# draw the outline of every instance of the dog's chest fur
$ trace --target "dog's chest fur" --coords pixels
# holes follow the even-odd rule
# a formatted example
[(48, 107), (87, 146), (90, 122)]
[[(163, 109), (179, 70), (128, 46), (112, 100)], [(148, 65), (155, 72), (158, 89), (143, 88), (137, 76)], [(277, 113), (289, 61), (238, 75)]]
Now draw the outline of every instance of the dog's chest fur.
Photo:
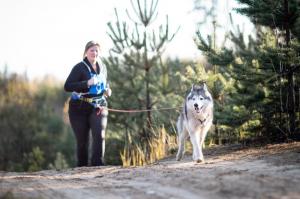
[(188, 113), (187, 115), (188, 116), (184, 118), (184, 123), (186, 128), (191, 132), (197, 131), (201, 131), (207, 121), (205, 120), (206, 121), (202, 121), (199, 119), (195, 118), (193, 114), (192, 113)]

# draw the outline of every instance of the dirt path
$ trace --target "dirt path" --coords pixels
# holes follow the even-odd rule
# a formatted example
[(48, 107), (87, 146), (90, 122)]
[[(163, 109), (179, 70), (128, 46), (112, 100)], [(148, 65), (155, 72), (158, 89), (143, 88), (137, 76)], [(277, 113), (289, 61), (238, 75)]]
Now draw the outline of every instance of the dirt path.
[(300, 198), (300, 142), (275, 145), (270, 145), (260, 148), (254, 148), (242, 149), (238, 146), (212, 148), (205, 150), (206, 164), (196, 164), (191, 161), (191, 156), (186, 156), (183, 161), (177, 162), (171, 157), (149, 166), (124, 168), (115, 166), (77, 168), (60, 171), (51, 170), (31, 173), (24, 173), (0, 172), (0, 198), (36, 198), (43, 199), (54, 198), (79, 199), (83, 198), (90, 199), (98, 198), (113, 199), (117, 199), (121, 198), (128, 199), (151, 199), (155, 198), (174, 199), (194, 199), (210, 198), (214, 199), (223, 198), (235, 199), (242, 198), (276, 198), (293, 199)]

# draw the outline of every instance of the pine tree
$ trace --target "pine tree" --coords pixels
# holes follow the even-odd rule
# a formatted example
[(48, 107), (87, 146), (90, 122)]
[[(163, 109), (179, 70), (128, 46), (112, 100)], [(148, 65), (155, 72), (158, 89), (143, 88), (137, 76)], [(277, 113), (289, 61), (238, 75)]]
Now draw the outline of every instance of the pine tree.
[(225, 48), (218, 52), (214, 51), (200, 35), (198, 35), (200, 42), (198, 46), (206, 55), (210, 63), (218, 65), (234, 82), (234, 90), (230, 93), (233, 113), (233, 115), (239, 123), (241, 129), (245, 129), (253, 136), (259, 136), (260, 134), (273, 140), (299, 139), (299, 113), (299, 100), (297, 104), (295, 99), (299, 99), (299, 81), (299, 27), (298, 23), (299, 19), (300, 7), (299, 2), (295, 1), (280, 0), (274, 1), (262, 0), (238, 0), (245, 6), (236, 10), (240, 13), (249, 16), (251, 20), (255, 25), (257, 29), (257, 34), (256, 39), (249, 37), (249, 43), (244, 42), (244, 35), (240, 32), (234, 34), (231, 32), (230, 38), (234, 45), (233, 49)]
[(172, 80), (169, 79), (170, 73), (168, 65), (164, 64), (161, 58), (167, 44), (172, 40), (176, 33), (170, 33), (169, 26), (168, 17), (166, 17), (166, 23), (159, 25), (155, 24), (155, 20), (158, 14), (157, 10), (158, 0), (135, 0), (131, 0), (132, 12), (126, 11), (128, 19), (123, 21), (115, 8), (116, 22), (108, 22), (108, 34), (114, 45), (110, 52), (110, 56), (105, 61), (108, 68), (112, 89), (118, 91), (113, 93), (109, 103), (111, 107), (123, 109), (130, 109), (147, 110), (147, 112), (123, 114), (118, 114), (110, 113), (111, 122), (115, 124), (112, 130), (118, 132), (122, 129), (127, 144), (129, 141), (129, 136), (133, 140), (129, 142), (136, 144), (139, 149), (149, 151), (149, 141), (154, 135), (153, 130), (156, 124), (160, 125), (153, 119), (151, 110), (157, 105), (161, 107), (164, 105), (160, 97), (164, 94), (167, 95), (172, 91), (168, 87)]
[(278, 32), (279, 37), (282, 37), (283, 42), (278, 42), (277, 48), (279, 56), (283, 55), (282, 59), (280, 59), (282, 65), (277, 72), (278, 76), (282, 79), (287, 81), (286, 85), (283, 86), (283, 89), (287, 90), (286, 94), (282, 96), (285, 103), (286, 109), (283, 113), (287, 113), (288, 118), (288, 122), (287, 129), (291, 137), (297, 136), (300, 140), (300, 132), (296, 136), (296, 121), (299, 121), (299, 118), (296, 118), (295, 83), (295, 73), (297, 70), (299, 71), (300, 66), (294, 63), (299, 63), (299, 50), (297, 53), (297, 49), (293, 48), (293, 43), (299, 43), (298, 26), (297, 24), (300, 18), (300, 2), (296, 0), (291, 0), (261, 1), (255, 0), (251, 1), (239, 0), (239, 2), (247, 6), (236, 10), (237, 11), (250, 17), (253, 22), (260, 25), (271, 28), (273, 30)]
[(144, 107), (148, 110), (147, 115), (147, 125), (149, 129), (151, 126), (151, 110), (154, 103), (151, 98), (151, 73), (152, 68), (159, 64), (159, 61), (164, 50), (166, 44), (172, 40), (175, 34), (170, 34), (169, 31), (168, 17), (166, 17), (166, 25), (159, 25), (159, 31), (158, 33), (151, 29), (150, 31), (151, 25), (157, 16), (157, 10), (158, 0), (152, 0), (149, 5), (147, 0), (144, 0), (143, 5), (141, 5), (141, 0), (136, 0), (135, 4), (131, 1), (132, 6), (136, 19), (126, 10), (130, 20), (131, 20), (132, 24), (120, 20), (117, 12), (115, 9), (117, 20), (116, 24), (108, 23), (109, 31), (110, 29), (109, 35), (114, 44), (111, 56), (110, 63), (116, 67), (123, 67), (123, 72), (128, 73), (128, 77), (133, 80), (137, 78), (143, 78), (138, 81), (144, 81), (145, 85), (140, 84), (138, 85), (132, 81), (130, 86), (137, 86), (136, 90), (138, 90), (144, 93), (139, 96), (139, 109)]
[[(214, 138), (210, 141), (218, 144), (222, 144), (222, 140), (227, 141), (233, 138), (232, 129), (228, 129), (228, 126), (225, 125), (224, 120), (228, 119), (227, 117), (230, 112), (225, 114), (227, 108), (225, 105), (226, 97), (225, 93), (229, 90), (231, 86), (230, 79), (226, 79), (226, 73), (223, 72), (218, 63), (211, 62), (205, 66), (200, 65), (200, 67), (204, 67), (207, 71), (207, 75), (198, 80), (205, 80), (209, 86), (214, 100), (214, 128), (212, 128), (214, 131)], [(218, 12), (219, 0), (212, 0), (210, 6), (207, 5), (207, 1), (199, 0), (195, 0), (195, 11), (203, 13), (204, 19), (198, 23), (199, 27), (196, 33), (196, 37), (195, 42), (199, 47), (200, 51), (202, 47), (204, 52), (209, 49), (214, 52), (219, 52), (223, 48), (227, 38), (226, 34), (223, 42), (220, 46), (217, 42), (218, 38), (217, 32), (219, 32), (220, 25), (217, 20), (218, 16)], [(207, 27), (212, 27), (211, 35), (208, 36), (207, 43), (205, 43), (202, 37), (201, 33), (203, 29), (210, 29)], [(206, 45), (202, 46), (201, 48), (201, 43)]]

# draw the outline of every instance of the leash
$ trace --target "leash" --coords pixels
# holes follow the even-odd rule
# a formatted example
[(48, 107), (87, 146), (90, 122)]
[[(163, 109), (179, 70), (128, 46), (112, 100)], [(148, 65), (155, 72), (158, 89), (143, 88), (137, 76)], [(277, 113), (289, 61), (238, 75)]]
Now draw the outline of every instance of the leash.
[[(94, 107), (98, 109), (97, 111), (97, 115), (101, 114), (104, 109), (105, 109), (111, 112), (129, 113), (149, 112), (154, 111), (161, 111), (177, 109), (181, 108), (183, 107), (172, 107), (166, 108), (148, 109), (142, 109), (138, 110), (134, 109), (126, 109), (128, 110), (123, 109), (119, 109), (109, 108), (103, 105), (102, 100), (103, 102), (103, 97), (98, 98), (100, 99), (89, 98), (83, 97), (81, 93), (79, 93), (73, 92), (72, 95), (73, 99), (76, 98), (77, 100), (81, 100), (89, 103), (94, 106)], [(102, 103), (97, 103), (97, 101), (101, 102)]]
[(183, 107), (172, 107), (168, 108), (164, 108), (150, 109), (143, 109), (139, 110), (129, 109), (128, 110), (120, 109), (107, 108), (108, 111), (113, 112), (128, 113), (135, 113), (144, 112), (159, 111), (170, 110), (182, 108)]

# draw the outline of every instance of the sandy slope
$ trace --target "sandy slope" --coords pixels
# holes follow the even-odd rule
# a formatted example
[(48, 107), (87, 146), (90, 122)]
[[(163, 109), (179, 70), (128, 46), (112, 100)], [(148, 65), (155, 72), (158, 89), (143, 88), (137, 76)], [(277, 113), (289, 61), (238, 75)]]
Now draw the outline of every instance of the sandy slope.
[(228, 198), (232, 199), (237, 198), (300, 198), (300, 142), (275, 145), (270, 145), (259, 148), (254, 148), (242, 149), (238, 146), (212, 148), (205, 150), (206, 164), (196, 164), (192, 162), (190, 156), (186, 156), (184, 160), (180, 162), (176, 162), (172, 156), (155, 164), (143, 167), (135, 167), (125, 168), (113, 166), (77, 168), (60, 171), (51, 170), (31, 173), (14, 173), (0, 172), (0, 197), (11, 196), (15, 198), (67, 198), (72, 199), (91, 198), (110, 198), (114, 199), (123, 198), (132, 198), (136, 199), (145, 198), (176, 198), (180, 199), (223, 198)]

